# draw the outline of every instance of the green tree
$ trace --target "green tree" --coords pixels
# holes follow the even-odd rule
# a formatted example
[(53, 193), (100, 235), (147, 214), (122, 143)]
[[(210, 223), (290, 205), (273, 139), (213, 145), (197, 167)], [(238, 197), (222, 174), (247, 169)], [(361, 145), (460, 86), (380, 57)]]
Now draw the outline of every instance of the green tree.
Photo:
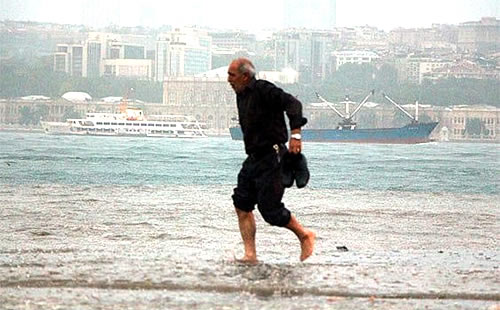
[(32, 125), (38, 125), (41, 119), (43, 119), (47, 117), (49, 113), (49, 108), (47, 105), (43, 104), (41, 105), (37, 105), (34, 110), (33, 115)]
[(423, 115), (419, 115), (419, 122), (427, 123), (428, 122), (432, 122), (432, 119), (429, 115), (425, 114), (421, 114)]
[(28, 125), (33, 123), (34, 115), (30, 107), (24, 106), (20, 109), (20, 117), (18, 121), (20, 125)]
[(80, 113), (75, 111), (73, 106), (71, 106), (66, 108), (62, 118), (63, 120), (75, 118), (81, 118), (82, 116)]
[(470, 118), (466, 120), (465, 129), (466, 133), (470, 135), (471, 136), (480, 136), (485, 129), (485, 126), (483, 122), (478, 118)]
[(364, 111), (360, 111), (356, 119), (358, 128), (372, 128), (376, 127), (376, 118), (377, 120), (376, 113), (373, 111), (368, 110)]

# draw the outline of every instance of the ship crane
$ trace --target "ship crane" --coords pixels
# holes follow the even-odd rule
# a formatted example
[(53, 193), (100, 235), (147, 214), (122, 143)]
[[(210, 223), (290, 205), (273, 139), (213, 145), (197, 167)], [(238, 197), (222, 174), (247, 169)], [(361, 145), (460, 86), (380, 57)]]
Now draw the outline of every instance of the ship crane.
[(332, 109), (338, 116), (342, 118), (342, 120), (339, 124), (338, 129), (345, 129), (352, 130), (356, 128), (356, 123), (352, 119), (360, 110), (363, 106), (368, 100), (375, 92), (373, 89), (359, 104), (352, 113), (350, 113), (349, 106), (350, 103), (354, 103), (352, 102), (347, 95), (344, 102), (345, 104), (345, 114), (343, 114), (335, 108), (331, 102), (329, 102), (317, 93), (316, 95), (322, 102), (326, 103), (328, 107)]
[(399, 104), (397, 103), (384, 93), (382, 93), (382, 96), (386, 99), (393, 104), (407, 116), (412, 120), (412, 124), (414, 124), (418, 123), (418, 101), (415, 102), (415, 117), (413, 116), (408, 112)]

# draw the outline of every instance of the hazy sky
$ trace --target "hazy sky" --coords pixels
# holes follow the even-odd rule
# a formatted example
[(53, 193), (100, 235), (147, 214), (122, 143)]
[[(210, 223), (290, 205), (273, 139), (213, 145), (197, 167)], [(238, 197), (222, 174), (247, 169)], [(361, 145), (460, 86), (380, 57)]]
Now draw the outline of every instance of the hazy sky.
[[(112, 24), (124, 26), (134, 26), (139, 25), (155, 27), (162, 25), (190, 25), (209, 26), (217, 28), (239, 28), (253, 31), (268, 28), (281, 28), (283, 24), (283, 8), (290, 0), (254, 0), (250, 1), (230, 0), (122, 0), (118, 1), (100, 0), (0, 0), (0, 19), (23, 20), (101, 26)], [(337, 27), (369, 25), (387, 30), (399, 27), (429, 27), (433, 23), (457, 24), (461, 22), (477, 20), (485, 16), (499, 17), (500, 0), (337, 0)], [(311, 1), (303, 0), (304, 5), (310, 5)]]

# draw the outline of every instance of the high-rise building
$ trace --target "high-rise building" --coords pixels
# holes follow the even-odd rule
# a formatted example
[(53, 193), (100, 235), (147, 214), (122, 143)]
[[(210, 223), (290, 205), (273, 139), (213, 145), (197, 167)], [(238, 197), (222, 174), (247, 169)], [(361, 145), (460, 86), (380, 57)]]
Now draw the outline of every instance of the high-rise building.
[(159, 36), (156, 43), (155, 64), (155, 81), (164, 81), (167, 76), (168, 57), (171, 39), (167, 36)]
[(336, 25), (336, 0), (288, 0), (284, 2), (284, 24), (285, 28), (300, 28), (313, 29), (332, 30)]
[(333, 32), (323, 31), (297, 30), (289, 29), (281, 32), (275, 33), (273, 37), (275, 49), (275, 70), (280, 71), (287, 68), (293, 69), (299, 73), (300, 80), (308, 83), (320, 79), (324, 79), (331, 70), (330, 65), (331, 52), (333, 51), (334, 36)]
[(66, 72), (73, 76), (94, 77), (99, 77), (103, 75), (111, 75), (145, 79), (151, 79), (154, 71), (152, 67), (153, 59), (146, 59), (146, 47), (147, 41), (145, 36), (131, 35), (122, 35), (110, 33), (90, 32), (83, 44), (58, 44), (54, 56), (54, 71)]
[(166, 34), (160, 35), (157, 40), (156, 47), (156, 60), (155, 69), (157, 81), (164, 81), (166, 77), (173, 76), (192, 76), (199, 73), (211, 70), (212, 45), (212, 39), (206, 32), (196, 29), (189, 28), (185, 29), (176, 29)]
[(84, 76), (91, 77), (99, 77), (101, 74), (100, 66), (101, 68), (101, 61), (104, 57), (102, 56), (103, 52), (103, 43), (96, 41), (87, 41), (85, 47), (85, 52), (86, 56), (85, 59), (84, 72)]

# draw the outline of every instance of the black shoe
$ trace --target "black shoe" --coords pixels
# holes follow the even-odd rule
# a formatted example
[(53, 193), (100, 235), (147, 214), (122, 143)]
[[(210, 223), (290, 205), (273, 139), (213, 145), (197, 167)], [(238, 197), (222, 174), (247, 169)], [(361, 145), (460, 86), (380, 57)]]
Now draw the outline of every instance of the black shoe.
[(293, 160), (293, 154), (286, 152), (283, 156), (281, 160), (282, 160), (281, 167), (281, 173), (282, 183), (284, 187), (288, 188), (292, 187), (294, 181)]
[(310, 177), (310, 173), (307, 166), (307, 161), (305, 157), (302, 153), (301, 153), (294, 155), (293, 162), (293, 169), (296, 185), (298, 188), (302, 188), (306, 186), (308, 183)]

